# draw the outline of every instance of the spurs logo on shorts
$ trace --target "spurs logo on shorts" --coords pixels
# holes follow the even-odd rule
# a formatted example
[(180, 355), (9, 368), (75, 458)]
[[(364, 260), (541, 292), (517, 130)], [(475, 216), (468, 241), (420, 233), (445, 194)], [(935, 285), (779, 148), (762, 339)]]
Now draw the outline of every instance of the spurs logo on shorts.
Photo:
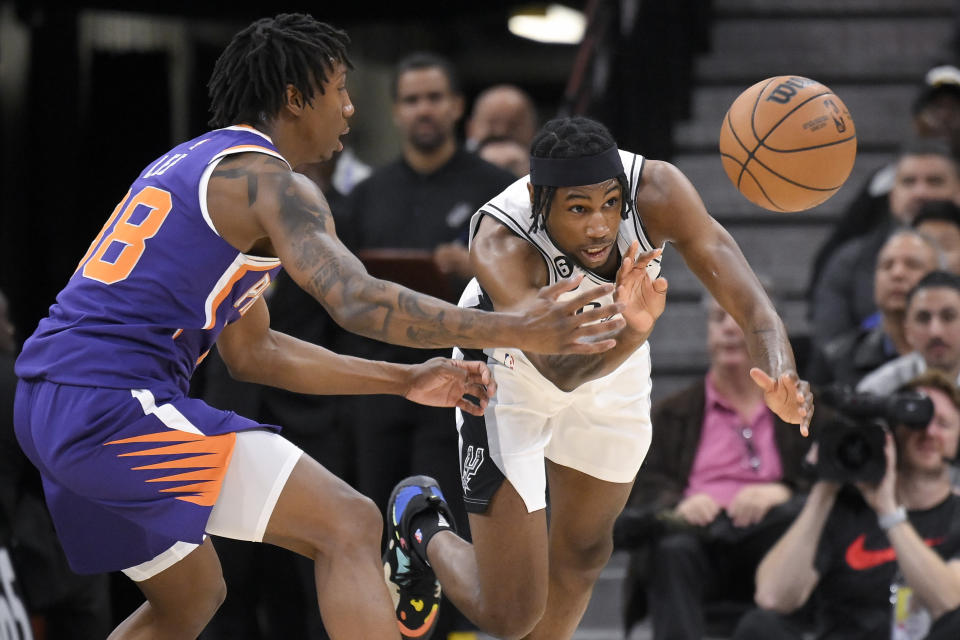
[(0, 629), (7, 630), (1, 636), (13, 640), (32, 640), (32, 635), (29, 617), (15, 586), (16, 577), (6, 548), (0, 545)]
[(484, 448), (470, 445), (467, 450), (462, 466), (461, 480), (463, 490), (465, 494), (469, 491), (468, 486), (471, 478), (476, 475), (477, 471), (484, 461)]

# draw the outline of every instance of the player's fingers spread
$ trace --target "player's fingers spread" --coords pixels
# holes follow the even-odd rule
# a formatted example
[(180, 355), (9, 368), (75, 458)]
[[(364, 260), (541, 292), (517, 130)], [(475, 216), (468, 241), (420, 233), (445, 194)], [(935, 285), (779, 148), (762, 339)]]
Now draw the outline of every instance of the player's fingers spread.
[(813, 408), (811, 407), (810, 411), (805, 415), (803, 417), (800, 424), (800, 429), (802, 437), (808, 437), (810, 430), (810, 426), (813, 414)]
[(578, 287), (584, 276), (585, 275), (581, 273), (559, 281), (540, 290), (541, 295), (554, 299), (558, 297), (563, 293), (574, 290)]
[(801, 393), (799, 387), (801, 381), (796, 373), (797, 372), (789, 371), (791, 372), (783, 373), (779, 378), (779, 382), (782, 388), (783, 388), (787, 391), (789, 395), (797, 395)]
[(616, 339), (602, 339), (600, 340), (591, 340), (585, 341), (579, 340), (570, 344), (566, 350), (567, 353), (585, 355), (602, 353), (616, 347)]
[(581, 327), (575, 332), (575, 343), (591, 343), (610, 339), (615, 340), (618, 335), (625, 325), (625, 321), (621, 317), (616, 320), (605, 323), (599, 323)]
[(577, 325), (585, 325), (609, 318), (608, 322), (613, 322), (617, 319), (613, 317), (618, 314), (622, 313), (625, 308), (625, 304), (619, 301), (606, 305), (592, 308), (572, 316), (572, 321)]
[(616, 273), (615, 282), (618, 287), (629, 274), (633, 267), (633, 261), (628, 255), (622, 260), (621, 264)]
[(752, 380), (765, 392), (770, 392), (775, 388), (776, 384), (773, 379), (769, 376), (761, 369), (754, 367), (749, 372)]
[(582, 292), (575, 296), (565, 301), (565, 307), (571, 314), (600, 298), (613, 292), (615, 285), (608, 283), (599, 287)]
[(659, 248), (639, 254), (635, 261), (636, 265), (640, 267), (644, 267), (662, 254), (662, 249)]
[(604, 322), (582, 323), (575, 331), (575, 340), (580, 341), (584, 338), (600, 339), (611, 338), (616, 338), (617, 334), (626, 326), (626, 321), (621, 315)]

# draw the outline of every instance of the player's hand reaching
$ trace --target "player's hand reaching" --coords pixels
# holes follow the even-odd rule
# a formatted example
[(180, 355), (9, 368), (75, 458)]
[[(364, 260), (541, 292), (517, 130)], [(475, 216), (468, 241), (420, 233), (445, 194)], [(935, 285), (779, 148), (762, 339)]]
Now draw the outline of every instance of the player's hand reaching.
[[(541, 354), (592, 354), (607, 351), (616, 345), (615, 336), (626, 326), (623, 317), (612, 317), (623, 312), (624, 305), (618, 302), (590, 308), (580, 313), (583, 308), (613, 291), (613, 285), (609, 284), (588, 290), (563, 301), (557, 301), (559, 296), (578, 287), (583, 278), (581, 274), (542, 288), (527, 306), (519, 312), (523, 321), (517, 343), (526, 352)], [(612, 318), (604, 322), (597, 321)]]
[[(485, 363), (478, 361), (466, 361), (437, 357), (420, 364), (411, 365), (410, 382), (409, 387), (403, 395), (407, 399), (424, 405), (442, 407), (457, 407), (473, 415), (482, 415), (489, 400), (497, 388), (490, 371)], [(466, 399), (465, 395), (475, 398), (476, 402)]]
[(786, 422), (800, 425), (801, 434), (805, 437), (809, 435), (809, 424), (814, 412), (813, 397), (809, 385), (806, 381), (800, 379), (795, 371), (789, 371), (782, 374), (776, 379), (771, 378), (767, 373), (756, 367), (750, 370), (750, 375), (753, 380), (764, 392), (764, 398), (767, 405), (776, 415)]
[(629, 329), (639, 334), (648, 335), (664, 310), (666, 301), (667, 282), (664, 278), (651, 279), (647, 271), (648, 264), (662, 254), (662, 248), (640, 253), (639, 242), (634, 240), (623, 259), (616, 275), (616, 288), (614, 294), (615, 301), (624, 303), (625, 308), (622, 314)]

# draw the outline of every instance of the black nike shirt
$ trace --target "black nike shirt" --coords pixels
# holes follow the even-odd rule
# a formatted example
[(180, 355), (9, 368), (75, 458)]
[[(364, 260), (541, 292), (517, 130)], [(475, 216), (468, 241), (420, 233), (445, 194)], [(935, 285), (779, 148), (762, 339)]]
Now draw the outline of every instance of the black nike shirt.
[[(898, 572), (895, 553), (885, 533), (878, 527), (876, 515), (854, 488), (844, 488), (827, 521), (817, 549), (814, 565), (821, 577), (813, 596), (816, 603), (817, 640), (873, 640), (890, 637), (892, 614), (890, 602), (890, 586)], [(946, 560), (960, 557), (960, 496), (953, 494), (932, 509), (908, 512), (909, 519), (922, 539)]]

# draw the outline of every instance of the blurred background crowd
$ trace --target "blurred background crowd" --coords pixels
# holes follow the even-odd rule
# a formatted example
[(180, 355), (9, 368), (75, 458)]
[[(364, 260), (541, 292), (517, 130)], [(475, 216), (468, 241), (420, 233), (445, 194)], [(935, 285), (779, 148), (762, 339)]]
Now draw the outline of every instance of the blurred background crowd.
[[(622, 148), (676, 164), (697, 187), (708, 209), (733, 235), (768, 289), (789, 329), (801, 374), (822, 390), (838, 384), (887, 396), (929, 368), (960, 381), (960, 68), (960, 4), (954, 0), (591, 0), (561, 3), (584, 20), (568, 42), (540, 42), (508, 32), (509, 17), (546, 17), (548, 7), (516, 2), (316, 5), (233, 2), (227, 8), (193, 2), (0, 1), (0, 256), (0, 446), (0, 636), (36, 638), (100, 638), (141, 601), (139, 591), (118, 576), (76, 576), (66, 567), (42, 501), (38, 478), (12, 439), (13, 363), (20, 343), (31, 333), (136, 172), (169, 147), (206, 130), (206, 83), (215, 58), (233, 33), (260, 15), (301, 10), (347, 30), (352, 40), (348, 87), (357, 110), (344, 151), (327, 164), (296, 168), (314, 179), (328, 196), (340, 237), (377, 274), (454, 301), (471, 273), (466, 254), (466, 224), (477, 207), (527, 171), (528, 145), (539, 124), (557, 115), (585, 114), (605, 122)], [(579, 638), (730, 637), (741, 615), (754, 605), (754, 571), (800, 510), (812, 479), (803, 469), (809, 443), (771, 417), (750, 382), (742, 334), (668, 248), (662, 265), (670, 281), (669, 304), (653, 335), (654, 443), (618, 532), (618, 552), (599, 584)], [(452, 411), (416, 406), (399, 398), (309, 397), (233, 382), (214, 353), (197, 374), (191, 393), (215, 405), (275, 425), (322, 464), (383, 506), (395, 481), (415, 471), (439, 478), (465, 531)], [(762, 78), (787, 74), (814, 77), (842, 97), (857, 124), (858, 156), (851, 178), (833, 198), (810, 211), (788, 214), (760, 210), (736, 192), (724, 175), (715, 146), (723, 114), (739, 93)], [(324, 638), (306, 561), (264, 546), (216, 540), (230, 595), (203, 638)], [(275, 328), (340, 352), (396, 361), (419, 362), (435, 354), (379, 344), (344, 333), (306, 293), (282, 276), (267, 295)], [(477, 638), (470, 624), (448, 605), (438, 637)], [(747, 467), (719, 480), (710, 456), (734, 446)], [(716, 420), (730, 422), (734, 441), (714, 441)]]

